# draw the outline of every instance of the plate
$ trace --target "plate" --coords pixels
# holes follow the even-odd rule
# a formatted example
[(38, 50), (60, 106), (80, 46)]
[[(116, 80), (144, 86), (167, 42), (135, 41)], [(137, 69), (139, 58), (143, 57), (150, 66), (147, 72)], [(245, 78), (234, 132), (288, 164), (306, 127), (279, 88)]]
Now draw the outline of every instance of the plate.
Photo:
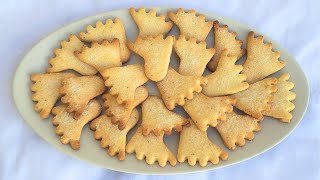
[[(69, 155), (77, 158), (108, 169), (124, 172), (143, 174), (167, 174), (186, 173), (216, 169), (241, 162), (264, 152), (273, 147), (280, 142), (292, 132), (302, 119), (307, 107), (309, 96), (308, 82), (301, 68), (293, 57), (284, 49), (280, 45), (264, 35), (265, 41), (273, 43), (274, 50), (280, 52), (282, 60), (286, 61), (286, 67), (272, 76), (277, 76), (284, 72), (289, 72), (291, 76), (291, 80), (296, 85), (292, 91), (298, 96), (294, 102), (296, 106), (295, 110), (292, 112), (293, 118), (291, 123), (282, 123), (277, 120), (266, 117), (261, 123), (262, 131), (255, 134), (255, 139), (252, 141), (247, 141), (245, 147), (239, 147), (234, 151), (229, 150), (224, 146), (222, 141), (214, 128), (208, 128), (208, 135), (211, 140), (228, 152), (230, 158), (226, 161), (221, 161), (217, 166), (210, 163), (203, 168), (198, 165), (191, 167), (187, 163), (179, 164), (173, 167), (168, 164), (163, 168), (156, 164), (152, 165), (148, 165), (143, 161), (137, 160), (133, 154), (127, 154), (125, 161), (120, 161), (115, 157), (108, 156), (105, 149), (99, 147), (99, 141), (94, 140), (93, 133), (89, 128), (87, 124), (83, 130), (81, 141), (81, 148), (77, 151), (72, 150), (68, 145), (64, 145), (60, 143), (60, 138), (55, 134), (53, 126), (50, 119), (41, 120), (39, 116), (33, 109), (34, 103), (31, 98), (30, 84), (31, 86), (30, 75), (33, 73), (43, 73), (48, 66), (48, 59), (53, 56), (53, 49), (59, 47), (61, 41), (67, 39), (70, 34), (78, 34), (84, 30), (87, 25), (94, 25), (97, 20), (104, 21), (109, 18), (113, 18), (117, 17), (121, 19), (125, 26), (128, 39), (132, 41), (136, 38), (138, 31), (136, 26), (130, 16), (128, 9), (122, 9), (96, 15), (77, 21), (58, 30), (43, 39), (32, 48), (25, 56), (22, 60), (17, 69), (13, 81), (13, 96), (18, 110), (23, 118), (39, 136), (61, 151)], [(222, 16), (211, 13), (201, 12), (197, 12), (205, 15), (208, 20), (218, 20), (220, 23), (229, 25), (230, 30), (238, 32), (238, 38), (244, 42), (244, 48), (246, 45), (246, 39), (248, 32), (252, 30), (261, 35), (262, 34), (247, 26)], [(164, 141), (174, 154), (176, 154), (179, 137), (178, 133), (173, 132), (171, 136), (165, 136)], [(128, 64), (143, 63), (142, 59), (132, 53), (131, 59)], [(177, 56), (173, 52), (170, 66), (176, 68), (178, 64)], [(147, 85), (151, 94), (159, 94), (153, 83), (148, 83)], [(212, 29), (208, 36), (207, 41), (208, 47), (213, 47), (213, 34)], [(163, 14), (170, 10), (177, 11), (173, 8), (154, 8), (159, 13)], [(171, 30), (170, 34), (176, 35), (180, 34), (176, 26)], [(129, 134), (128, 140), (135, 130), (134, 128)], [(181, 113), (181, 107), (174, 110)]]

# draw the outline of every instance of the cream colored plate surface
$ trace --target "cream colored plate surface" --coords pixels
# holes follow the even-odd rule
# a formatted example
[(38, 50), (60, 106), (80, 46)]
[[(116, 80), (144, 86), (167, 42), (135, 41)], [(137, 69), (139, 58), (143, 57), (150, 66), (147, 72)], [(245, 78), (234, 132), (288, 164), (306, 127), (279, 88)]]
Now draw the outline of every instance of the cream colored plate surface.
[[(275, 50), (281, 52), (281, 59), (287, 62), (286, 68), (272, 76), (276, 76), (284, 72), (289, 72), (291, 75), (291, 80), (296, 86), (292, 91), (298, 95), (294, 102), (296, 107), (293, 113), (293, 118), (291, 124), (282, 123), (270, 118), (265, 118), (262, 124), (262, 131), (256, 134), (255, 139), (251, 142), (247, 141), (245, 146), (234, 151), (227, 150), (224, 146), (220, 138), (213, 128), (209, 128), (208, 133), (209, 138), (216, 144), (225, 149), (229, 154), (229, 159), (226, 161), (222, 161), (217, 165), (208, 164), (208, 166), (203, 168), (198, 165), (191, 167), (186, 163), (182, 164), (178, 164), (174, 167), (168, 165), (163, 168), (156, 164), (150, 166), (143, 161), (139, 161), (131, 154), (126, 156), (125, 161), (120, 161), (115, 157), (108, 156), (105, 149), (100, 148), (99, 142), (94, 139), (92, 131), (86, 126), (83, 131), (81, 139), (81, 147), (79, 151), (74, 151), (67, 145), (62, 145), (59, 140), (59, 137), (54, 133), (54, 129), (50, 119), (41, 120), (38, 115), (33, 109), (34, 104), (31, 99), (30, 84), (31, 86), (30, 75), (33, 73), (43, 73), (48, 65), (48, 59), (53, 56), (53, 49), (60, 46), (60, 41), (67, 39), (70, 34), (79, 34), (89, 24), (94, 25), (97, 20), (103, 21), (109, 18), (119, 17), (125, 25), (128, 39), (133, 40), (136, 38), (138, 31), (136, 26), (131, 18), (127, 9), (123, 9), (96, 15), (75, 22), (62, 28), (43, 39), (30, 50), (22, 60), (16, 71), (13, 83), (13, 94), (16, 105), (20, 113), (23, 118), (37, 134), (59, 150), (67, 154), (80, 159), (105, 168), (124, 172), (146, 174), (165, 174), (186, 173), (200, 171), (210, 170), (223, 167), (243, 161), (253, 157), (273, 147), (290, 134), (302, 119), (307, 107), (309, 95), (308, 83), (304, 74), (301, 68), (293, 57), (284, 49), (275, 42), (265, 36), (265, 42), (272, 42)], [(232, 31), (237, 31), (239, 39), (243, 40), (245, 47), (246, 43), (247, 32), (254, 30), (247, 26), (222, 16), (211, 13), (199, 12), (206, 15), (207, 19), (212, 20), (219, 20), (222, 24), (227, 24)], [(165, 142), (176, 155), (179, 136), (176, 132), (169, 136), (165, 136)], [(136, 55), (132, 55), (129, 64), (138, 63), (143, 63), (142, 59)], [(176, 55), (173, 53), (170, 65), (177, 68), (178, 62)], [(150, 94), (159, 94), (152, 83), (148, 83)], [(211, 31), (207, 39), (208, 46), (213, 47), (213, 33)], [(172, 8), (155, 8), (158, 13), (165, 13), (169, 10), (176, 10)], [(175, 26), (170, 33), (178, 36), (178, 30)], [(130, 132), (128, 139), (130, 138), (135, 129)], [(174, 111), (181, 112), (181, 109), (178, 108)]]

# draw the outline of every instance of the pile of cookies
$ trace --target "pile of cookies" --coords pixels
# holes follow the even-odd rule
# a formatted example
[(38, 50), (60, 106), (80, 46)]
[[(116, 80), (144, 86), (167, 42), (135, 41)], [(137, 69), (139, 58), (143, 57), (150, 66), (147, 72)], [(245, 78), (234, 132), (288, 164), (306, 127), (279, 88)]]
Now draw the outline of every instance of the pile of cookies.
[[(43, 119), (48, 118), (51, 112), (53, 116), (52, 122), (56, 127), (56, 133), (61, 136), (61, 143), (70, 144), (73, 149), (80, 149), (80, 137), (84, 126), (89, 123), (95, 139), (100, 140), (100, 146), (107, 149), (110, 156), (118, 155), (119, 160), (124, 160), (126, 152), (136, 154), (137, 159), (141, 160), (145, 158), (148, 164), (153, 164), (156, 160), (162, 168), (168, 162), (173, 166), (186, 160), (193, 166), (198, 161), (201, 166), (206, 166), (208, 161), (217, 164), (219, 159), (226, 160), (229, 155), (221, 148), (214, 144), (208, 138), (206, 132), (209, 126), (216, 128), (226, 147), (233, 150), (238, 146), (245, 146), (245, 139), (252, 140), (255, 132), (261, 129), (259, 122), (263, 119), (264, 115), (276, 118), (283, 122), (289, 122), (292, 118), (291, 112), (295, 107), (292, 102), (295, 98), (295, 94), (291, 90), (295, 84), (288, 81), (290, 76), (287, 72), (277, 78), (267, 77), (285, 67), (285, 62), (279, 60), (280, 53), (272, 51), (272, 43), (264, 43), (262, 36), (255, 37), (254, 32), (249, 32), (247, 39), (247, 49), (242, 48), (242, 42), (236, 39), (237, 34), (229, 31), (227, 25), (221, 26), (218, 21), (207, 21), (203, 15), (197, 15), (194, 10), (186, 11), (179, 9), (175, 12), (168, 12), (169, 22), (164, 15), (157, 15), (155, 9), (147, 12), (145, 8), (134, 9), (130, 7), (130, 13), (139, 30), (139, 34), (134, 42), (127, 42), (124, 25), (120, 19), (107, 19), (105, 23), (98, 21), (95, 27), (88, 26), (86, 32), (81, 32), (79, 36), (71, 35), (68, 41), (61, 41), (61, 48), (54, 50), (55, 57), (49, 60), (50, 66), (44, 74), (32, 74), (31, 79), (33, 83), (31, 89), (34, 93), (31, 99), (36, 102), (34, 107)], [(169, 135), (173, 130), (180, 132), (180, 137), (177, 156), (173, 155), (163, 141), (164, 134)], [(144, 58), (144, 64), (122, 65), (129, 60), (131, 51)], [(155, 83), (162, 97), (149, 95), (148, 90), (144, 85), (147, 81)], [(141, 122), (131, 139), (126, 143), (127, 133), (136, 125), (140, 118), (137, 108), (141, 104), (142, 113)], [(168, 66), (173, 49), (180, 59), (180, 65), (176, 70)], [(214, 47), (208, 49), (205, 41), (212, 27), (214, 32)], [(177, 106), (182, 106), (190, 117), (186, 118), (172, 111)], [(178, 38), (167, 34), (174, 24), (181, 30)], [(247, 53), (246, 59), (242, 65), (236, 62)], [(203, 76), (206, 67), (213, 72), (209, 75)], [(240, 114), (235, 111), (235, 107), (245, 113)], [(98, 101), (102, 97), (103, 105)]]

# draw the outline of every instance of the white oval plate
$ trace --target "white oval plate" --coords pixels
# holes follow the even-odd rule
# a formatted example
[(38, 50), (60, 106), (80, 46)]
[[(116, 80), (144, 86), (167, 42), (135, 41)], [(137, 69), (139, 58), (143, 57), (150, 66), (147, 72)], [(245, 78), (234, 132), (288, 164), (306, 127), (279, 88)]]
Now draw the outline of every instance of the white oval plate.
[[(132, 41), (136, 38), (138, 31), (126, 8), (124, 9), (96, 15), (75, 22), (62, 28), (43, 39), (30, 50), (22, 60), (16, 71), (13, 83), (13, 96), (17, 107), (22, 117), (42, 138), (61, 151), (72, 156), (111, 170), (133, 173), (148, 174), (165, 174), (186, 173), (209, 170), (223, 167), (243, 161), (262, 153), (276, 145), (291, 133), (301, 120), (306, 110), (308, 102), (309, 94), (308, 84), (305, 75), (300, 67), (292, 56), (275, 42), (265, 36), (265, 41), (273, 43), (274, 50), (281, 52), (281, 59), (287, 62), (286, 67), (272, 76), (277, 76), (285, 71), (291, 73), (291, 80), (296, 86), (292, 91), (298, 95), (294, 102), (296, 106), (295, 110), (292, 112), (293, 116), (292, 122), (288, 124), (266, 117), (261, 123), (262, 127), (262, 131), (255, 134), (255, 138), (252, 142), (247, 141), (245, 147), (237, 147), (235, 151), (228, 150), (223, 144), (220, 138), (213, 128), (209, 128), (208, 133), (209, 138), (216, 144), (225, 149), (229, 154), (229, 159), (226, 161), (222, 161), (217, 165), (209, 164), (203, 168), (198, 165), (191, 167), (186, 163), (178, 164), (174, 167), (168, 165), (162, 169), (158, 164), (148, 165), (143, 161), (138, 161), (133, 154), (127, 154), (125, 161), (120, 161), (115, 157), (108, 156), (105, 149), (100, 148), (99, 141), (94, 140), (92, 132), (87, 125), (83, 130), (81, 141), (81, 148), (77, 151), (72, 150), (68, 145), (64, 145), (60, 143), (60, 138), (55, 134), (53, 126), (50, 119), (42, 120), (39, 116), (33, 109), (34, 103), (31, 99), (30, 84), (31, 86), (30, 75), (33, 73), (43, 73), (48, 66), (48, 59), (53, 56), (53, 49), (60, 46), (60, 41), (67, 39), (70, 34), (78, 34), (85, 29), (86, 25), (95, 25), (96, 20), (104, 21), (108, 18), (113, 18), (117, 17), (121, 19), (125, 25), (128, 39)], [(228, 18), (211, 13), (199, 12), (205, 15), (210, 20), (218, 20), (223, 24), (227, 24), (231, 31), (236, 31), (238, 34), (238, 38), (244, 42), (244, 48), (246, 45), (246, 38), (249, 31), (254, 30), (247, 26), (232, 20)], [(165, 136), (165, 142), (175, 155), (176, 153), (179, 136), (176, 132), (169, 136)], [(133, 54), (129, 63), (143, 63), (143, 59)], [(211, 31), (207, 39), (208, 47), (213, 47), (213, 32)], [(177, 67), (178, 63), (176, 55), (173, 52), (170, 66)], [(157, 12), (162, 14), (175, 9), (171, 8), (155, 8)], [(150, 94), (159, 94), (152, 83), (148, 83)], [(175, 26), (170, 33), (178, 36), (178, 30)], [(129, 134), (128, 140), (134, 131), (133, 129)], [(179, 113), (182, 110), (178, 108)], [(261, 34), (256, 31), (257, 34)]]

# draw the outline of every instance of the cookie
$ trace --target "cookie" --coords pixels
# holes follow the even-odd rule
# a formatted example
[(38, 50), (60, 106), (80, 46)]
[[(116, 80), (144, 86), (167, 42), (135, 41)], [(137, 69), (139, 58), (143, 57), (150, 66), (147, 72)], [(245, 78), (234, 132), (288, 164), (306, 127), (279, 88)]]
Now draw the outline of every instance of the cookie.
[(189, 100), (186, 100), (185, 106), (184, 104), (183, 107), (185, 111), (186, 111), (194, 122), (197, 127), (202, 131), (206, 131), (209, 126), (215, 127), (217, 124), (219, 119), (220, 120), (225, 120), (228, 113), (232, 112), (233, 108), (233, 106), (231, 106), (235, 104), (235, 99), (231, 97), (226, 96), (220, 97), (208, 97), (201, 93), (195, 93), (193, 99)]
[(173, 40), (174, 38), (171, 36), (164, 38), (163, 35), (159, 35), (155, 37), (149, 36), (144, 38), (140, 37), (139, 37), (134, 41), (136, 42), (130, 42), (127, 44), (128, 48), (143, 58), (145, 63), (144, 62), (145, 72), (146, 76), (151, 80), (157, 82), (161, 80), (166, 76), (170, 60), (171, 52), (172, 52)]
[(230, 56), (228, 50), (223, 50), (221, 54), (219, 59), (219, 63), (217, 69), (211, 74), (205, 77), (208, 79), (208, 83), (203, 88), (203, 93), (208, 96), (220, 96), (234, 94), (244, 90), (248, 88), (250, 84), (246, 82), (246, 75), (244, 74), (240, 74), (241, 70), (242, 72), (243, 66), (241, 65), (236, 65), (237, 57), (235, 56)]
[(201, 76), (203, 73), (205, 69), (207, 64), (215, 53), (215, 52), (214, 48), (209, 48), (208, 50), (206, 46), (207, 46), (205, 41), (200, 41), (202, 42), (197, 43), (195, 38), (192, 37), (188, 39), (186, 39), (184, 35), (179, 35), (179, 39), (175, 40), (173, 47), (180, 59), (180, 63), (179, 67), (178, 72), (183, 75), (188, 75)]
[(127, 107), (128, 106), (133, 102), (136, 89), (140, 86), (144, 84), (148, 81), (148, 79), (145, 74), (143, 66), (139, 64), (134, 64), (136, 65), (131, 65), (120, 67), (116, 67), (110, 68), (105, 70), (102, 74), (105, 80), (105, 85), (110, 88), (109, 93), (112, 95), (117, 96), (117, 100), (118, 104), (126, 103)]
[(119, 45), (120, 43), (118, 39), (113, 39), (111, 43), (107, 40), (103, 40), (100, 44), (96, 42), (92, 42), (91, 44), (91, 48), (85, 46), (80, 50), (82, 51), (76, 51), (75, 54), (81, 61), (88, 64), (96, 69), (101, 73), (106, 69), (113, 67), (121, 66), (120, 51), (120, 47)]
[(213, 26), (214, 32), (214, 47), (216, 51), (216, 52), (212, 59), (208, 64), (207, 66), (211, 71), (215, 71), (218, 65), (221, 54), (225, 49), (228, 50), (228, 55), (231, 56), (235, 56), (237, 61), (239, 59), (245, 54), (246, 50), (241, 48), (242, 44), (242, 41), (236, 39), (237, 33), (235, 32), (229, 32), (228, 27), (227, 25), (221, 26), (219, 26), (219, 22), (215, 21)]
[(120, 45), (120, 54), (121, 62), (124, 62), (123, 63), (128, 61), (130, 56), (130, 52), (126, 45), (127, 40), (126, 39), (126, 34), (124, 25), (120, 19), (115, 17), (114, 21), (114, 23), (112, 19), (107, 19), (104, 25), (101, 21), (96, 22), (96, 27), (92, 27), (91, 25), (87, 26), (87, 31), (85, 32), (81, 32), (79, 36), (80, 36), (80, 39), (86, 42), (101, 42), (104, 40), (112, 41), (114, 38), (119, 39)]
[(78, 51), (82, 49), (82, 48), (86, 46), (79, 40), (77, 36), (73, 35), (70, 35), (68, 41), (62, 41), (61, 44), (61, 48), (57, 49), (54, 49), (54, 51), (55, 57), (50, 59), (48, 63), (52, 66), (46, 69), (47, 73), (60, 72), (66, 70), (73, 70), (81, 74), (82, 75), (93, 75), (97, 73), (97, 70), (89, 65), (79, 60), (74, 54), (75, 51)]
[(168, 13), (168, 17), (178, 26), (181, 35), (185, 35), (185, 37), (189, 39), (189, 38), (193, 37), (197, 39), (197, 41), (205, 41), (205, 40), (209, 33), (213, 25), (213, 21), (206, 21), (204, 15), (196, 15), (196, 11), (194, 10), (190, 10), (189, 12), (185, 12), (184, 9), (179, 8), (176, 14), (175, 15), (172, 11)]
[(268, 76), (278, 71), (284, 67), (285, 66), (285, 62), (283, 61), (279, 61), (280, 53), (272, 51), (272, 44), (270, 43), (264, 43), (263, 40), (263, 36), (254, 37), (254, 32), (250, 31), (248, 35), (247, 40), (247, 58), (244, 63), (243, 65), (244, 69), (243, 69), (242, 73), (247, 75), (247, 80), (249, 83), (253, 83), (263, 79)]
[(225, 160), (228, 158), (228, 154), (223, 149), (218, 146), (214, 144), (208, 139), (206, 131), (201, 131), (195, 126), (193, 122), (190, 121), (191, 126), (187, 127), (184, 127), (180, 135), (177, 158), (180, 163), (182, 163), (186, 160), (188, 160), (189, 165), (194, 166), (198, 160), (200, 166), (204, 167), (206, 166), (208, 161), (212, 162), (214, 164), (218, 164), (219, 162), (219, 158), (223, 160)]
[(175, 166), (177, 162), (176, 158), (163, 142), (163, 139), (164, 133), (162, 132), (159, 137), (152, 134), (147, 135), (149, 136), (145, 136), (142, 134), (142, 130), (140, 126), (128, 143), (126, 147), (126, 152), (129, 153), (136, 153), (136, 158), (139, 160), (143, 160), (146, 156), (146, 161), (148, 165), (154, 164), (155, 161), (158, 161), (159, 165), (162, 167), (166, 166), (167, 162), (167, 161), (173, 166)]
[(149, 96), (146, 100), (142, 105), (142, 121), (141, 126), (143, 135), (147, 135), (151, 133), (155, 134), (156, 136), (160, 136), (161, 132), (164, 132), (166, 134), (171, 134), (172, 129), (174, 129), (179, 132), (182, 130), (182, 126), (188, 124), (188, 120), (181, 116), (171, 111), (166, 108), (163, 102), (159, 97), (155, 96)]
[(114, 124), (118, 124), (118, 127), (121, 131), (125, 128), (128, 121), (130, 117), (130, 115), (133, 109), (144, 101), (148, 96), (148, 90), (145, 86), (141, 86), (136, 89), (133, 102), (127, 108), (125, 105), (117, 103), (116, 97), (108, 93), (104, 94), (102, 97), (104, 100), (104, 105), (106, 109), (106, 115), (110, 117), (111, 117), (111, 122)]
[(289, 123), (290, 122), (292, 118), (292, 114), (290, 113), (295, 107), (295, 105), (290, 101), (292, 101), (296, 98), (296, 94), (290, 91), (294, 87), (294, 83), (288, 81), (290, 77), (291, 76), (287, 73), (283, 73), (278, 79), (277, 87), (278, 91), (274, 93), (274, 101), (270, 103), (271, 107), (270, 109), (263, 112), (264, 115), (270, 116), (279, 119), (280, 121)]
[(103, 148), (108, 148), (108, 153), (110, 156), (114, 156), (118, 153), (118, 159), (124, 161), (125, 157), (126, 137), (128, 132), (135, 126), (139, 119), (139, 114), (137, 110), (138, 109), (134, 109), (131, 114), (126, 127), (122, 130), (118, 129), (117, 125), (112, 124), (110, 117), (106, 116), (107, 115), (102, 115), (97, 118), (90, 123), (90, 127), (94, 132), (94, 137), (96, 140), (100, 140), (100, 146)]
[(178, 73), (173, 69), (169, 68), (167, 75), (162, 81), (156, 83), (157, 86), (160, 92), (162, 98), (166, 106), (169, 110), (173, 110), (175, 108), (176, 104), (183, 106), (185, 103), (185, 98), (188, 99), (192, 99), (193, 97), (193, 92), (201, 92), (202, 88), (203, 85), (207, 84), (207, 80), (205, 77), (199, 76), (185, 76)]
[(220, 121), (216, 127), (215, 127), (223, 140), (226, 147), (233, 150), (236, 148), (236, 145), (240, 146), (244, 146), (245, 144), (245, 139), (252, 140), (253, 140), (254, 136), (254, 131), (260, 131), (261, 127), (258, 122), (259, 120), (256, 119), (252, 117), (245, 115), (239, 115), (233, 112), (228, 114), (225, 121)]
[(137, 11), (133, 8), (129, 9), (130, 14), (137, 26), (139, 30), (139, 36), (144, 37), (150, 36), (154, 37), (160, 35), (161, 35), (165, 36), (171, 29), (173, 25), (173, 22), (171, 21), (166, 22), (165, 17), (166, 16), (162, 15), (157, 16), (156, 14), (156, 10), (152, 9), (147, 13), (145, 7), (144, 9), (143, 7), (138, 9), (138, 11)]
[(73, 118), (73, 113), (71, 113), (67, 112), (67, 106), (65, 105), (60, 105), (53, 108), (52, 113), (54, 114), (54, 118), (52, 120), (53, 125), (57, 126), (55, 130), (56, 134), (62, 137), (60, 138), (62, 144), (66, 144), (70, 143), (71, 147), (76, 150), (80, 148), (80, 139), (83, 127), (89, 122), (99, 115), (101, 111), (101, 107), (100, 103), (96, 100), (91, 100), (88, 104), (83, 112), (83, 114), (81, 114), (77, 120)]
[(277, 90), (276, 83), (277, 85), (277, 78), (267, 78), (265, 79), (257, 82), (253, 84), (251, 84), (249, 88), (243, 91), (233, 95), (233, 96), (236, 100), (236, 107), (241, 110), (255, 118), (259, 120), (263, 120), (263, 116), (262, 112), (269, 110), (270, 110), (271, 106), (270, 104), (274, 99), (274, 95), (273, 95)]
[(85, 109), (90, 100), (101, 94), (105, 91), (104, 80), (97, 76), (82, 76), (80, 77), (74, 77), (66, 79), (62, 81), (62, 85), (60, 88), (60, 93), (64, 96), (60, 99), (63, 103), (67, 104), (67, 111), (70, 112), (75, 112), (74, 117), (76, 119), (81, 116), (81, 115)]
[(52, 109), (57, 101), (60, 97), (59, 88), (61, 87), (61, 83), (64, 79), (72, 77), (73, 77), (77, 76), (71, 73), (51, 73), (47, 74), (32, 74), (30, 79), (34, 82), (30, 89), (35, 93), (32, 96), (32, 100), (36, 102), (34, 106), (34, 108), (39, 114), (42, 119), (48, 118)]

